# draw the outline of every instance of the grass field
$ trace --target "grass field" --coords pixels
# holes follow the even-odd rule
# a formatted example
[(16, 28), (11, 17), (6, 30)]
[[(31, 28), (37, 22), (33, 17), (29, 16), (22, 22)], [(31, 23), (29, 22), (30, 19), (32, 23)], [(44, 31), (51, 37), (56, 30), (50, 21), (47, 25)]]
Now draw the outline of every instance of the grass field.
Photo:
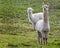
[(37, 32), (33, 30), (32, 25), (29, 23), (27, 13), (27, 9), (28, 7), (32, 7), (34, 9), (33, 12), (33, 13), (40, 12), (42, 11), (42, 7), (41, 7), (43, 2), (45, 2), (43, 1), (47, 2), (47, 0), (0, 0), (0, 48), (60, 48), (60, 5), (59, 0), (51, 0), (52, 3), (55, 3), (56, 1), (56, 11), (54, 13), (52, 12), (54, 14), (49, 16), (50, 21), (51, 31), (49, 33), (48, 41), (48, 45), (39, 45), (37, 41)]

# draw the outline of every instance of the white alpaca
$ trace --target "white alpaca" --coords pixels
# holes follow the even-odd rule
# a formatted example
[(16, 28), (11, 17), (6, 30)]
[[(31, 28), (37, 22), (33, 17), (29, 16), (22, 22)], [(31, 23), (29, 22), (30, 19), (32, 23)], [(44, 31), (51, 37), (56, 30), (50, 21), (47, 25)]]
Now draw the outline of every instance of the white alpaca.
[(48, 12), (48, 5), (43, 5), (43, 13), (44, 19), (40, 20), (36, 23), (36, 27), (35, 28), (38, 33), (38, 42), (42, 44), (42, 42), (43, 40), (46, 45), (47, 43), (48, 33), (50, 29), (49, 23), (49, 19), (48, 15), (49, 17)]
[(33, 27), (35, 30), (35, 25), (37, 21), (43, 19), (43, 13), (42, 12), (38, 13), (34, 13), (33, 15), (32, 10), (33, 10), (30, 6), (27, 11), (28, 13), (28, 17), (30, 24), (31, 22)]

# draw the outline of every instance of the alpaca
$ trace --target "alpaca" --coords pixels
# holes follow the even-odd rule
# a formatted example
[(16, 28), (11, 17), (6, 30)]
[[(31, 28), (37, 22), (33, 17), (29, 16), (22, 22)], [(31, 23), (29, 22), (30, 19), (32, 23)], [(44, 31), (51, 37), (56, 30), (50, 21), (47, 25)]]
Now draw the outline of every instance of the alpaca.
[(44, 40), (44, 44), (47, 44), (48, 33), (50, 30), (49, 22), (49, 18), (48, 15), (49, 17), (48, 13), (49, 15), (48, 10), (48, 5), (43, 5), (43, 13), (44, 19), (37, 21), (36, 26), (35, 28), (38, 33), (38, 41), (41, 45)]
[(33, 27), (35, 30), (35, 25), (37, 21), (43, 19), (43, 13), (42, 12), (38, 13), (34, 13), (33, 15), (32, 10), (33, 10), (30, 6), (27, 11), (28, 13), (28, 17), (30, 24), (31, 22)]

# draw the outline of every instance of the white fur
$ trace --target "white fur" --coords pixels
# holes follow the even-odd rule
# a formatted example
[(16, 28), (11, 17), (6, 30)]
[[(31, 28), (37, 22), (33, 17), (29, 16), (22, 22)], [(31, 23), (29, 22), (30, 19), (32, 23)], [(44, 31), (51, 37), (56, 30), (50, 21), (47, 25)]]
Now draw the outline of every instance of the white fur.
[[(47, 24), (45, 23), (43, 19), (41, 20), (40, 20), (37, 22), (35, 27), (36, 31), (38, 31), (43, 35), (41, 36), (45, 38), (44, 31), (46, 31), (48, 33), (50, 31), (50, 27), (49, 23)], [(46, 39), (48, 36), (49, 35), (46, 35)]]
[[(48, 33), (50, 30), (49, 19), (48, 15), (49, 17), (48, 12), (48, 5), (44, 5), (43, 8), (43, 15), (44, 19), (43, 17), (42, 19), (37, 21), (35, 27), (36, 31), (39, 33), (38, 36), (38, 40), (40, 40), (39, 43), (41, 41), (42, 44), (42, 39), (43, 39), (45, 44), (47, 44)], [(41, 36), (40, 37), (40, 35), (41, 35)]]
[(30, 6), (30, 9), (29, 7), (27, 11), (28, 13), (28, 18), (30, 23), (32, 23), (32, 25), (34, 28), (35, 30), (35, 25), (37, 21), (43, 19), (44, 17), (43, 16), (43, 12), (38, 13), (34, 13), (33, 15), (32, 10), (33, 10)]
[(41, 12), (42, 13), (38, 13), (32, 14), (32, 21), (35, 23), (39, 20), (43, 19), (43, 13)]
[(42, 20), (44, 19), (40, 20), (36, 23), (36, 25), (35, 29), (38, 31), (42, 32), (44, 30), (42, 30), (44, 26), (44, 21)]

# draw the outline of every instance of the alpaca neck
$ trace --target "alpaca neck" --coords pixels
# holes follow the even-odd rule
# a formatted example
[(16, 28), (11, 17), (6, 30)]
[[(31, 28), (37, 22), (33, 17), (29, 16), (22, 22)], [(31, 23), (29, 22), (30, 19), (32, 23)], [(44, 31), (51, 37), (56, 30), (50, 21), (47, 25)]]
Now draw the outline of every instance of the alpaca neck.
[(48, 13), (49, 15), (48, 11), (44, 11), (44, 22), (47, 23), (48, 23), (49, 20), (48, 15), (49, 17)]
[(29, 10), (28, 13), (28, 17), (31, 21), (32, 11), (30, 12)]
[(49, 18), (48, 11), (44, 11), (44, 31), (47, 31), (48, 33), (49, 29)]

